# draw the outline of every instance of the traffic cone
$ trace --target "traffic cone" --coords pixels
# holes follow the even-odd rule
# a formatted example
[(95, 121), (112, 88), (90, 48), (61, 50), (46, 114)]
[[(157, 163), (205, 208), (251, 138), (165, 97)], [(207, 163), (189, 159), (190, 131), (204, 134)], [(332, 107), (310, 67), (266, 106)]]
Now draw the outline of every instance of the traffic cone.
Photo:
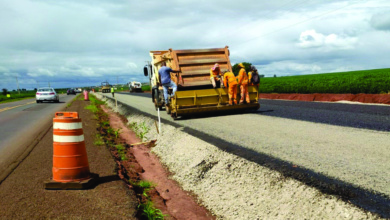
[(56, 112), (53, 121), (53, 169), (52, 167), (53, 178), (46, 182), (45, 183), (45, 189), (83, 189), (92, 187), (98, 178), (98, 175), (90, 173), (88, 160), (85, 145), (82, 124), (77, 112)]

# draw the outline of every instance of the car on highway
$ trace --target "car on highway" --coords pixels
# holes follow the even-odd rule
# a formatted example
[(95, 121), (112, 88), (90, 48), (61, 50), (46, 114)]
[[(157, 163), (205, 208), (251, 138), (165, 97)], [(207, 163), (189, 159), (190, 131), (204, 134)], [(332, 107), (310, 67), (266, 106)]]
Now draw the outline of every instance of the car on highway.
[(67, 90), (67, 95), (72, 94), (76, 95), (76, 92), (74, 88), (71, 88)]
[(45, 101), (59, 102), (59, 96), (53, 88), (49, 87), (45, 87), (43, 88), (39, 88), (36, 93), (36, 102), (39, 103)]

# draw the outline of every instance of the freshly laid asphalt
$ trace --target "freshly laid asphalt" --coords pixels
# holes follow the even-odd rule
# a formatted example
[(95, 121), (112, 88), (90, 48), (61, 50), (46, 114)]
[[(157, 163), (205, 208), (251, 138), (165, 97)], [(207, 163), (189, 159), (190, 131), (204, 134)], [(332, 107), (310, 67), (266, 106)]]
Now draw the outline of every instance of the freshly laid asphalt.
[[(259, 102), (261, 106), (260, 109), (251, 113), (282, 118), (292, 119), (311, 122), (348, 127), (361, 128), (382, 131), (390, 131), (390, 105), (376, 105), (352, 103), (320, 102), (291, 101), (283, 100), (275, 100), (261, 99)], [(151, 97), (151, 94), (147, 93), (122, 93), (120, 94), (147, 97)]]

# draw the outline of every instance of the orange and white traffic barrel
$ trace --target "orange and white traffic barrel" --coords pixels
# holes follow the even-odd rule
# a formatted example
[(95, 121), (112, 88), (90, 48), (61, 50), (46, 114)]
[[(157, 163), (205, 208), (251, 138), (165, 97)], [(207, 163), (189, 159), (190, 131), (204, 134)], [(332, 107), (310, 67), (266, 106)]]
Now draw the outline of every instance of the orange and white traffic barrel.
[[(46, 188), (64, 188), (69, 189), (76, 184), (76, 188), (80, 188), (80, 183), (88, 183), (91, 178), (85, 144), (84, 140), (84, 136), (81, 119), (78, 116), (78, 112), (56, 112), (53, 121), (53, 166), (52, 168), (53, 176), (51, 184), (46, 183)], [(56, 184), (54, 183), (73, 183), (71, 184)]]

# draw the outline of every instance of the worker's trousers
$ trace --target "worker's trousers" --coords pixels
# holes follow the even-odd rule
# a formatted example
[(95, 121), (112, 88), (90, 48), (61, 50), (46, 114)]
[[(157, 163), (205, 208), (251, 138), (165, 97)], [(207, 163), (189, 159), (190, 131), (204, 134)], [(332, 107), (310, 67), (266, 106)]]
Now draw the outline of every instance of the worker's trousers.
[(240, 94), (241, 96), (240, 103), (243, 103), (244, 102), (244, 98), (248, 104), (249, 102), (250, 104), (250, 99), (249, 95), (248, 86), (247, 84), (243, 85), (240, 85), (240, 89), (241, 93)]
[(228, 92), (229, 100), (229, 104), (232, 105), (234, 100), (234, 104), (237, 104), (237, 84), (235, 85), (229, 85)]
[(171, 96), (173, 97), (177, 89), (177, 85), (172, 81), (170, 83), (164, 84), (162, 85), (164, 94), (165, 104), (166, 105), (170, 104), (169, 103), (169, 97), (168, 92), (170, 86), (172, 88), (172, 92)]

